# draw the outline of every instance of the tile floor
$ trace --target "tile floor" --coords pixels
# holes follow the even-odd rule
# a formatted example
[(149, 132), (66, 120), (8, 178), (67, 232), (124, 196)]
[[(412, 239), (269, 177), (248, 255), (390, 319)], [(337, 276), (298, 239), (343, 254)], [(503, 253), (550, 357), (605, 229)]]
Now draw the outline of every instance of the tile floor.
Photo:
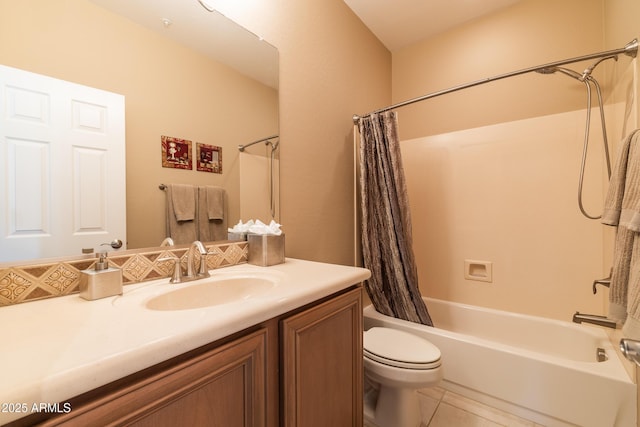
[[(422, 422), (421, 427), (544, 427), (535, 423), (467, 398), (439, 387), (426, 388), (419, 391), (422, 416)], [(365, 427), (374, 427), (365, 422)]]
[(423, 418), (422, 427), (544, 427), (533, 422), (491, 407), (438, 387), (419, 390), (420, 401)]

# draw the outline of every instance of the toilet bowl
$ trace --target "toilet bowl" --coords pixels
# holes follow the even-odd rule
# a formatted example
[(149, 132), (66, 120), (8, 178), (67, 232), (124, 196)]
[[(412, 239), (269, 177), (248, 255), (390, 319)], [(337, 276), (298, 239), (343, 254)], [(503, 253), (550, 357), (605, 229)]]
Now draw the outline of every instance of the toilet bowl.
[(365, 379), (371, 384), (365, 395), (364, 415), (367, 422), (378, 427), (418, 427), (421, 422), (421, 416), (417, 390), (437, 385), (442, 380), (441, 354), (438, 348), (427, 340), (403, 331), (382, 327), (374, 327), (364, 332), (363, 338)]

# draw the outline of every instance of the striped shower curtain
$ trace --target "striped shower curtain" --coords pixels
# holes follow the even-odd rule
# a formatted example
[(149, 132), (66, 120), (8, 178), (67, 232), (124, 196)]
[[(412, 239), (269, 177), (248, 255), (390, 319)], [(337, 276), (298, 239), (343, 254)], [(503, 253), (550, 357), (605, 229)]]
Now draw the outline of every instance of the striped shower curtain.
[(398, 138), (396, 112), (385, 112), (362, 117), (359, 122), (360, 139), (360, 186), (362, 223), (362, 251), (364, 266), (371, 271), (371, 278), (365, 282), (365, 287), (376, 310), (383, 314), (414, 322), (434, 326), (420, 293), (418, 286), (417, 269), (412, 248), (412, 234), (407, 192)]

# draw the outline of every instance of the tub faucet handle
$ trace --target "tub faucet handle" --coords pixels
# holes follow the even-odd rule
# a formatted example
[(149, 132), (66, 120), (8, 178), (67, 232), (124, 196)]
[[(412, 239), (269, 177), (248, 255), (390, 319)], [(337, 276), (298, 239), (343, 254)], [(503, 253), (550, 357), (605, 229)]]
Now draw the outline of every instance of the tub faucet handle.
[(597, 290), (596, 286), (599, 285), (605, 286), (608, 288), (610, 287), (611, 281), (612, 272), (611, 271), (609, 275), (607, 278), (599, 279), (594, 281), (592, 287), (593, 292), (594, 296), (597, 292)]

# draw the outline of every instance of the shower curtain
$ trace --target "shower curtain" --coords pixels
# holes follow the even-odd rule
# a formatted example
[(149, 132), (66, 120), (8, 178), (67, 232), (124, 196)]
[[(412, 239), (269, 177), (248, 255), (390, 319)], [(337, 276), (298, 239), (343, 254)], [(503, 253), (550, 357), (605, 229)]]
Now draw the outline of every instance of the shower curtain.
[(376, 310), (381, 313), (401, 319), (432, 326), (433, 324), (418, 287), (417, 269), (412, 248), (411, 224), (406, 185), (402, 163), (397, 131), (397, 117), (395, 112), (385, 112), (361, 118), (359, 122), (360, 139), (360, 186), (362, 221), (362, 251), (364, 266), (371, 271), (371, 278), (365, 282), (365, 288)]

